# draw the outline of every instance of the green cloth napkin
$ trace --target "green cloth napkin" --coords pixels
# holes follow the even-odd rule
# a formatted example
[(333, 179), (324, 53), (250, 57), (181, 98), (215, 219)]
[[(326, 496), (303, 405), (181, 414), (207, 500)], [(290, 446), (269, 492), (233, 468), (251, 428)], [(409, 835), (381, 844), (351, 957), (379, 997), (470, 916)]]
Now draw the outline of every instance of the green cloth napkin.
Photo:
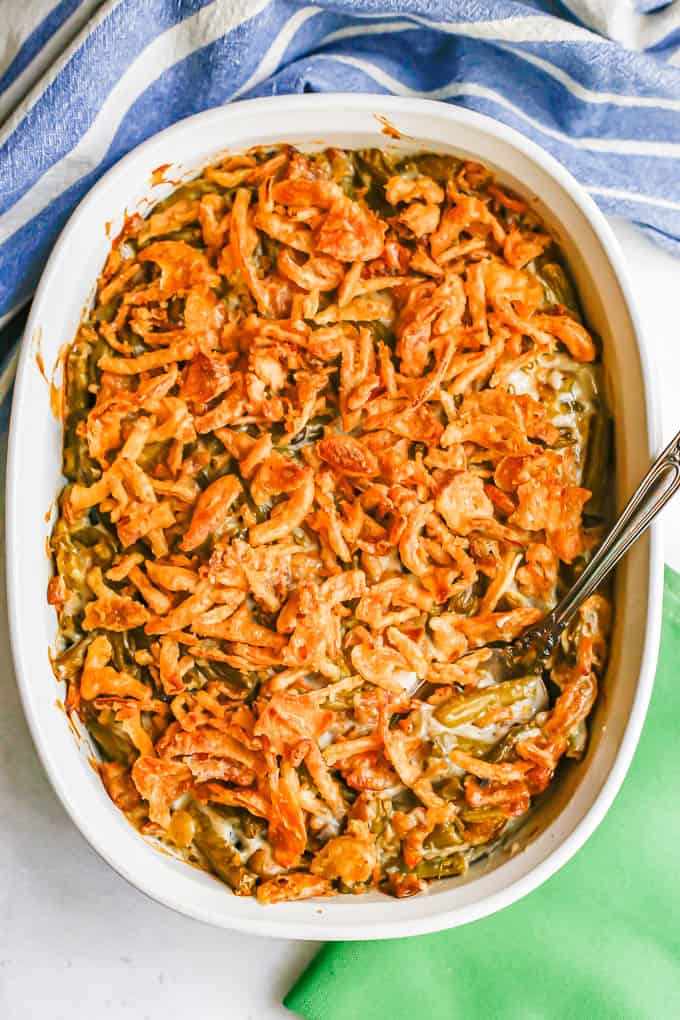
[(607, 1020), (669, 1020), (680, 1017), (680, 575), (666, 567), (661, 654), (651, 706), (632, 766), (614, 805), (591, 839), (561, 871), (523, 900), (484, 920), (438, 934), (398, 940), (327, 944), (285, 998), (285, 1005), (307, 1020)]

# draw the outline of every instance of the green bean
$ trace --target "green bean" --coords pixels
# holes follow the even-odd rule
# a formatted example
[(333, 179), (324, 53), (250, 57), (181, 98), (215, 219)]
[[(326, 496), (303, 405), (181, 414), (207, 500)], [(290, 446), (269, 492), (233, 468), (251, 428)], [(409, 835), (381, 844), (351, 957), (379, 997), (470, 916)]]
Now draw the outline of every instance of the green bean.
[(74, 542), (64, 518), (60, 518), (55, 526), (51, 541), (51, 546), (58, 574), (63, 577), (69, 590), (75, 592), (84, 597), (90, 594), (86, 579), (87, 572), (91, 564), (91, 557), (87, 554), (83, 555), (83, 546), (78, 547)]
[(114, 556), (118, 550), (119, 544), (113, 534), (104, 525), (89, 525), (72, 532), (72, 541), (89, 549), (93, 560), (101, 566), (109, 566)]
[(261, 233), (260, 238), (260, 246), (263, 258), (268, 261), (270, 269), (276, 266), (277, 258), (280, 247), (280, 243), (267, 235)]
[(175, 295), (168, 302), (168, 306), (167, 311), (169, 320), (176, 325), (181, 324), (183, 321), (185, 305), (185, 298)]
[(605, 414), (598, 413), (593, 416), (590, 424), (587, 455), (582, 484), (593, 494), (583, 509), (587, 515), (605, 519), (609, 516), (612, 498), (611, 485), (611, 468), (613, 437), (613, 420)]
[(70, 350), (65, 363), (65, 391), (67, 414), (64, 433), (63, 464), (63, 473), (71, 481), (77, 481), (84, 484), (91, 484), (101, 476), (101, 470), (90, 456), (85, 440), (77, 434), (77, 425), (89, 410), (91, 402), (89, 390), (89, 361), (91, 353), (91, 345), (86, 339), (79, 337)]
[(396, 211), (395, 207), (388, 203), (385, 197), (384, 185), (396, 172), (395, 162), (388, 154), (376, 149), (365, 149), (354, 152), (354, 164), (358, 181), (358, 186), (364, 189), (364, 198), (368, 207), (383, 217), (394, 215)]
[(142, 675), (142, 671), (134, 659), (134, 648), (131, 643), (131, 631), (125, 631), (120, 632), (112, 631), (107, 631), (107, 637), (111, 645), (112, 651), (112, 659), (114, 667), (120, 672), (126, 672), (139, 679)]
[(351, 198), (356, 198), (356, 190), (354, 184), (354, 167), (350, 155), (342, 150), (334, 149), (330, 155), (329, 162), (331, 177), (343, 190), (346, 195)]
[(90, 348), (88, 367), (88, 389), (98, 385), (101, 377), (101, 371), (98, 367), (98, 363), (101, 357), (114, 355), (114, 351), (105, 339), (98, 334)]
[(64, 681), (72, 681), (78, 676), (82, 668), (89, 645), (92, 639), (92, 636), (88, 636), (70, 645), (62, 651), (54, 658), (53, 663), (54, 671), (58, 679)]
[(496, 809), (490, 808), (464, 808), (460, 814), (460, 819), (467, 824), (491, 823), (498, 824), (505, 823), (508, 817)]
[(467, 870), (468, 866), (466, 858), (463, 853), (454, 853), (445, 857), (429, 860), (424, 860), (416, 867), (415, 872), (418, 877), (430, 879), (458, 876), (464, 874)]
[(188, 200), (199, 200), (203, 195), (211, 193), (217, 193), (222, 189), (214, 182), (204, 178), (200, 178), (181, 187), (174, 193), (179, 198), (184, 198)]
[(488, 757), (490, 761), (497, 762), (504, 762), (515, 758), (515, 747), (517, 742), (537, 733), (537, 727), (533, 724), (523, 725), (513, 726), (507, 734), (494, 748), (492, 752)]
[(148, 473), (152, 473), (153, 468), (161, 464), (166, 458), (172, 440), (169, 439), (158, 442), (150, 443), (145, 446), (137, 461), (141, 468)]
[(460, 778), (457, 775), (447, 780), (439, 790), (437, 791), (440, 796), (447, 800), (452, 801), (459, 800), (463, 795), (463, 789)]
[[(211, 459), (209, 463), (197, 474), (196, 479), (200, 487), (204, 489), (221, 475), (232, 472), (239, 474), (237, 466), (233, 460), (232, 456), (225, 451), (219, 452), (214, 449), (210, 449)], [(188, 455), (192, 452), (190, 447), (184, 454)], [(244, 488), (244, 482), (241, 478), (242, 486)]]
[(562, 449), (568, 446), (572, 446), (575, 444), (576, 440), (573, 429), (566, 427), (560, 427), (558, 430), (559, 436), (555, 442), (552, 445), (554, 449)]
[(362, 324), (370, 330), (376, 340), (384, 343), (390, 350), (394, 351), (397, 343), (395, 332), (384, 323), (376, 320), (368, 322)]
[(230, 684), (235, 694), (241, 694), (244, 689), (249, 692), (255, 689), (260, 680), (256, 672), (243, 672), (225, 663), (214, 662), (202, 659), (199, 655), (196, 660), (202, 674), (209, 680), (217, 680)]
[(543, 285), (547, 305), (559, 304), (568, 309), (574, 317), (581, 321), (582, 316), (578, 299), (573, 283), (566, 269), (558, 262), (551, 261), (538, 264), (535, 270), (535, 274)]
[(386, 152), (375, 148), (357, 150), (352, 154), (356, 171), (364, 183), (370, 184), (376, 180), (384, 184), (397, 173), (397, 165), (393, 157)]
[(424, 844), (426, 848), (446, 849), (458, 845), (463, 841), (458, 827), (455, 822), (436, 825), (431, 834), (425, 839)]
[(262, 835), (264, 824), (263, 822), (244, 810), (241, 824), (241, 828), (246, 839), (252, 839)]
[(500, 683), (466, 695), (456, 696), (444, 702), (435, 709), (433, 714), (438, 721), (447, 727), (454, 727), (469, 723), (473, 723), (493, 709), (509, 706), (521, 700), (538, 698), (543, 690), (543, 682), (539, 676), (525, 676)]
[(86, 441), (75, 433), (75, 429), (68, 425), (65, 429), (64, 441), (63, 472), (66, 478), (84, 485), (91, 485), (101, 477), (101, 469), (90, 456)]
[(183, 199), (189, 201), (199, 200), (204, 194), (213, 193), (219, 193), (222, 189), (214, 182), (202, 177), (181, 186), (170, 195), (156, 204), (150, 211), (149, 216), (162, 212), (177, 202)]
[(193, 842), (204, 856), (214, 872), (239, 895), (251, 895), (258, 877), (251, 872), (243, 865), (241, 857), (236, 848), (215, 830), (206, 814), (194, 803), (187, 808), (197, 824)]
[(201, 227), (188, 225), (162, 234), (155, 235), (140, 245), (140, 250), (151, 244), (161, 240), (166, 241), (182, 241), (196, 247), (203, 247), (203, 240)]
[(470, 616), (474, 615), (477, 611), (479, 602), (479, 598), (475, 593), (473, 587), (469, 587), (459, 592), (449, 600), (448, 606), (449, 610), (463, 615)]
[(276, 446), (277, 451), (285, 453), (292, 452), (296, 453), (304, 446), (309, 445), (323, 437), (325, 427), (331, 423), (331, 415), (326, 415), (313, 418), (286, 444), (280, 444)]
[(82, 412), (89, 409), (90, 400), (88, 390), (88, 362), (91, 351), (91, 345), (86, 339), (78, 337), (67, 355), (65, 370), (66, 375), (65, 385), (67, 405), (70, 412)]
[(121, 296), (112, 297), (108, 302), (99, 305), (92, 312), (90, 318), (90, 322), (95, 323), (103, 322), (108, 323), (112, 322), (115, 317), (122, 300)]
[(128, 765), (132, 764), (137, 756), (137, 752), (129, 737), (125, 734), (120, 725), (114, 722), (103, 724), (96, 718), (92, 717), (87, 720), (87, 727), (91, 735), (95, 740), (108, 760), (119, 762)]
[(407, 157), (399, 166), (399, 172), (412, 168), (420, 174), (430, 177), (443, 187), (457, 175), (462, 165), (461, 160), (451, 155), (443, 154), (424, 153)]
[(468, 737), (457, 736), (456, 741), (456, 749), (460, 750), (478, 757), (485, 756), (489, 749), (489, 745), (488, 741), (484, 741)]

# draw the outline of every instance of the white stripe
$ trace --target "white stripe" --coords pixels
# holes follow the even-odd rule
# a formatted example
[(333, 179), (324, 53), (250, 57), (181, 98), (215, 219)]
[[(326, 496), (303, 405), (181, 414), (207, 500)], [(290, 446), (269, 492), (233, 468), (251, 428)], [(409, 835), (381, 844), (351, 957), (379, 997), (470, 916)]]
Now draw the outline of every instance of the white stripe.
[(582, 42), (603, 42), (602, 38), (585, 28), (552, 16), (532, 15), (475, 22), (437, 22), (419, 15), (409, 15), (414, 21), (448, 34), (463, 35), (475, 38), (490, 39), (511, 42), (565, 42), (569, 41)]
[(369, 26), (358, 25), (354, 26), (350, 26), (337, 30), (322, 38), (317, 45), (319, 47), (344, 39), (379, 34), (386, 34), (409, 30), (414, 31), (416, 27), (413, 21), (387, 21), (373, 24)]
[[(69, 43), (85, 26), (93, 12), (100, 4), (100, 0), (85, 0), (58, 29), (13, 82), (0, 96), (0, 123), (4, 122), (14, 108), (40, 78), (63, 53)], [(14, 39), (15, 55), (23, 41)], [(15, 8), (19, 9), (21, 4), (13, 5), (13, 17)]]
[(592, 194), (644, 204), (677, 211), (680, 211), (680, 201), (676, 201), (648, 195), (643, 195), (622, 189), (594, 186), (586, 186), (588, 191)]
[(231, 100), (235, 99), (266, 79), (276, 70), (285, 51), (290, 42), (302, 24), (321, 11), (319, 6), (307, 6), (300, 10), (287, 21), (283, 27), (258, 66), (245, 83), (240, 86), (231, 96)]
[(195, 51), (217, 40), (267, 7), (271, 0), (215, 0), (215, 2), (160, 35), (133, 61), (108, 95), (91, 126), (72, 150), (61, 160), (53, 165), (17, 202), (0, 217), (0, 244), (40, 212), (55, 198), (99, 165), (105, 155), (122, 120), (132, 104), (165, 70)]
[(366, 60), (342, 55), (318, 54), (316, 60), (334, 60), (357, 68), (390, 91), (398, 95), (444, 100), (459, 95), (472, 95), (487, 99), (507, 109), (528, 123), (538, 131), (563, 143), (582, 150), (668, 158), (680, 158), (680, 143), (663, 143), (614, 139), (605, 140), (587, 137), (580, 138), (572, 137), (545, 125), (529, 115), (492, 89), (475, 83), (455, 82), (433, 90), (413, 90), (382, 70)]

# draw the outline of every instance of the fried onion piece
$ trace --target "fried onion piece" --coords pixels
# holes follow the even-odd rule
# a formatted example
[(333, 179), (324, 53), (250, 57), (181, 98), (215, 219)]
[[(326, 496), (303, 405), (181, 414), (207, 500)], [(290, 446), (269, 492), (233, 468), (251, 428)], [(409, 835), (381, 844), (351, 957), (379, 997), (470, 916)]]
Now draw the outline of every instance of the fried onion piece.
[(311, 509), (314, 501), (314, 478), (312, 472), (308, 469), (304, 474), (302, 482), (292, 493), (289, 499), (275, 506), (268, 520), (251, 528), (249, 538), (251, 545), (258, 546), (282, 540), (295, 531), (302, 523)]
[(228, 360), (222, 355), (207, 354), (199, 350), (194, 356), (188, 366), (184, 380), (178, 394), (198, 411), (211, 401), (229, 389), (231, 382), (231, 373)]
[(545, 530), (547, 546), (564, 562), (570, 563), (583, 551), (583, 538), (581, 528), (581, 516), (584, 505), (591, 497), (590, 491), (581, 487), (531, 480), (519, 486), (517, 490), (519, 501), (517, 509), (509, 518), (510, 522), (531, 531)]
[(510, 642), (520, 635), (522, 631), (542, 617), (542, 610), (527, 606), (505, 612), (492, 612), (482, 615), (469, 618), (463, 617), (458, 618), (458, 627), (467, 639), (471, 648), (477, 648), (494, 641)]
[(458, 534), (467, 534), (474, 526), (475, 520), (481, 517), (491, 517), (493, 513), (493, 506), (485, 492), (483, 483), (481, 478), (469, 472), (460, 472), (441, 490), (434, 505), (451, 530)]
[(290, 694), (284, 691), (274, 694), (259, 715), (254, 731), (255, 736), (264, 737), (270, 750), (279, 754), (284, 754), (294, 745), (305, 739), (317, 741), (333, 720), (333, 712), (317, 705), (316, 701), (306, 695)]
[(150, 689), (142, 682), (125, 672), (120, 672), (108, 665), (112, 658), (113, 650), (110, 642), (105, 635), (97, 635), (88, 646), (83, 668), (80, 687), (81, 696), (86, 700), (93, 700), (103, 695), (118, 698), (133, 698), (146, 706), (150, 699)]
[(400, 202), (411, 202), (417, 199), (421, 199), (428, 203), (441, 204), (444, 200), (445, 195), (442, 188), (430, 178), (425, 176), (420, 176), (413, 178), (408, 178), (400, 176), (396, 176), (389, 179), (385, 186), (385, 197), (390, 204), (395, 205)]
[(197, 501), (189, 528), (182, 539), (181, 548), (185, 551), (191, 551), (202, 544), (212, 535), (217, 535), (224, 524), (227, 513), (242, 493), (241, 483), (236, 475), (224, 475), (214, 481), (202, 492)]
[(285, 875), (277, 875), (259, 884), (256, 891), (257, 900), (263, 904), (272, 904), (286, 901), (307, 899), (319, 896), (325, 897), (334, 895), (335, 891), (329, 881), (322, 877), (302, 872)]
[[(205, 254), (183, 241), (166, 241), (156, 241), (142, 250), (137, 257), (141, 261), (152, 261), (160, 268), (160, 282), (148, 288), (160, 299), (170, 297), (178, 293), (184, 293), (196, 286), (209, 288), (219, 285), (219, 275), (211, 266)], [(139, 295), (135, 295), (135, 301), (139, 302)]]
[(141, 603), (127, 596), (119, 596), (112, 592), (108, 592), (95, 600), (87, 603), (82, 625), (84, 630), (90, 630), (103, 629), (120, 632), (142, 626), (149, 620), (149, 613)]
[(132, 779), (139, 793), (148, 803), (149, 819), (165, 829), (170, 825), (170, 807), (173, 801), (192, 786), (192, 777), (190, 769), (183, 763), (147, 756), (140, 756), (135, 762), (132, 768)]
[(333, 435), (325, 438), (317, 444), (317, 451), (322, 460), (340, 473), (348, 476), (371, 477), (378, 473), (378, 462), (376, 457), (362, 444), (350, 436), (344, 435)]
[(333, 203), (316, 236), (316, 250), (345, 262), (368, 261), (379, 257), (383, 251), (386, 226), (370, 210), (342, 195)]
[(279, 767), (272, 766), (268, 772), (268, 784), (271, 801), (271, 808), (269, 816), (269, 837), (276, 862), (287, 868), (295, 867), (306, 847), (307, 835), (305, 816), (300, 803), (300, 784), (297, 770), (289, 763), (284, 760)]
[(458, 807), (449, 803), (427, 808), (417, 807), (407, 817), (398, 812), (394, 812), (393, 823), (398, 832), (401, 827), (406, 830), (402, 840), (402, 852), (405, 863), (409, 869), (414, 869), (423, 861), (424, 843), (438, 825), (447, 825), (454, 821), (458, 812)]
[(140, 807), (142, 800), (131, 776), (129, 767), (123, 763), (103, 761), (99, 765), (99, 770), (106, 790), (114, 804), (122, 811), (129, 813)]
[(378, 873), (378, 854), (374, 839), (367, 824), (359, 820), (352, 819), (348, 822), (345, 834), (331, 839), (315, 856), (310, 867), (311, 873), (329, 879), (338, 879), (345, 885), (364, 884), (376, 880)]

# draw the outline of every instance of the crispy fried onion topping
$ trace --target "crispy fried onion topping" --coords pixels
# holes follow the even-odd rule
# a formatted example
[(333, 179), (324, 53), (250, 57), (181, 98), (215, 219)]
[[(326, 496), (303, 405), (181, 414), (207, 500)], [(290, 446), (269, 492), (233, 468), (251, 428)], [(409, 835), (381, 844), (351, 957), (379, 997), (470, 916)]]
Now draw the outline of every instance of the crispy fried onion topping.
[(610, 608), (600, 595), (589, 599), (552, 663), (551, 686), (534, 677), (500, 681), (489, 668), (488, 645), (513, 639), (554, 605), (566, 565), (578, 570), (599, 534), (583, 520), (593, 503), (584, 471), (597, 406), (596, 343), (582, 323), (556, 243), (523, 200), (498, 187), (484, 167), (445, 156), (332, 151), (306, 154), (284, 146), (228, 156), (164, 200), (148, 217), (127, 219), (99, 279), (96, 302), (66, 357), (64, 472), (68, 478), (51, 544), (56, 566), (48, 597), (59, 613), (64, 646), (54, 668), (67, 685), (66, 710), (79, 713), (102, 753), (101, 777), (112, 800), (144, 833), (164, 840), (262, 904), (380, 887), (400, 897), (420, 891), (432, 877), (460, 874), (549, 783), (562, 757), (581, 755), (605, 657)]

